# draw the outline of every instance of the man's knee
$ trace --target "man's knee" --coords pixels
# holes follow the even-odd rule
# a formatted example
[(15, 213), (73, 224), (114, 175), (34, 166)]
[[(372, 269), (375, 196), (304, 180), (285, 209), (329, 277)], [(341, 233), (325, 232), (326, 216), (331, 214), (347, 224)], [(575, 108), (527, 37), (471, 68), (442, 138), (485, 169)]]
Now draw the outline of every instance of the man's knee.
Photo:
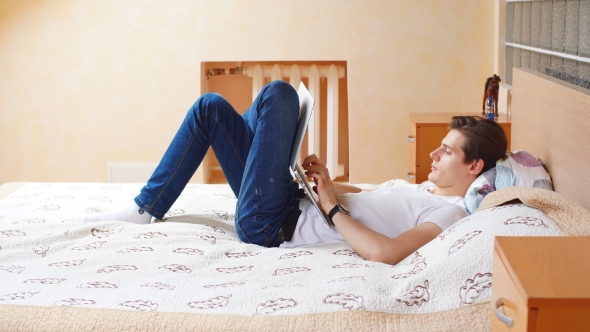
[(197, 100), (196, 104), (200, 104), (206, 106), (212, 105), (215, 106), (227, 103), (227, 102), (220, 94), (213, 92), (208, 92), (204, 94)]
[(284, 98), (289, 98), (297, 97), (297, 91), (288, 83), (284, 81), (280, 80), (276, 80), (267, 84), (267, 89), (266, 93), (272, 94), (274, 95), (278, 95)]
[(274, 111), (280, 110), (281, 116), (294, 117), (297, 122), (299, 111), (299, 98), (296, 90), (289, 84), (283, 81), (273, 81), (266, 86), (263, 92), (263, 98), (268, 105), (272, 105), (270, 109)]
[(229, 104), (220, 94), (212, 92), (207, 92), (200, 97), (193, 105), (189, 112), (194, 112), (195, 116), (199, 116), (210, 113), (212, 110), (223, 109), (225, 107), (219, 107), (224, 105)]

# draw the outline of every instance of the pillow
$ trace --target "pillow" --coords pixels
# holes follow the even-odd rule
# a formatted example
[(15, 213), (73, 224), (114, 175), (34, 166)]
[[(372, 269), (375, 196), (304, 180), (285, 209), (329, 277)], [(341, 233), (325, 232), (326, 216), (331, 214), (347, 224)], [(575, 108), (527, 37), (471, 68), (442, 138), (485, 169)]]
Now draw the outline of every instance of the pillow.
[(543, 166), (542, 162), (526, 151), (520, 150), (521, 151), (508, 152), (505, 159), (497, 162), (495, 167), (481, 174), (471, 185), (468, 189), (465, 198), (465, 203), (467, 210), (471, 215), (479, 206), (486, 195), (494, 191), (514, 186), (536, 187), (553, 190), (553, 188), (550, 176)]

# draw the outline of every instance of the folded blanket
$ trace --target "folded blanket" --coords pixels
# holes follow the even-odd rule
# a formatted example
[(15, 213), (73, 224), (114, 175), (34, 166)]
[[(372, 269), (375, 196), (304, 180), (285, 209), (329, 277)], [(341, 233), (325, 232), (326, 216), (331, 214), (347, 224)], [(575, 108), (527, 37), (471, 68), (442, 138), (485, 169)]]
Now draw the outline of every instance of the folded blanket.
[(528, 206), (539, 210), (552, 219), (555, 224), (560, 230), (563, 236), (590, 236), (590, 210), (574, 200), (562, 194), (540, 188), (529, 188), (516, 186), (497, 191), (488, 195), (479, 207), (476, 212), (499, 206), (517, 199)]

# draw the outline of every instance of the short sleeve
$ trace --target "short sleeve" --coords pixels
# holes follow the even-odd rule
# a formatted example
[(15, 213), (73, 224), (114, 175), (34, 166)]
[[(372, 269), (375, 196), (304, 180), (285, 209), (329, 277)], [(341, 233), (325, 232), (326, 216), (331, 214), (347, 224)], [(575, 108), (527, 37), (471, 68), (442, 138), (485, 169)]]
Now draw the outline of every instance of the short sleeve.
[(424, 222), (429, 222), (433, 223), (437, 225), (443, 230), (444, 230), (468, 215), (467, 211), (463, 208), (455, 204), (445, 203), (434, 206), (423, 213), (420, 217), (418, 221), (418, 225)]

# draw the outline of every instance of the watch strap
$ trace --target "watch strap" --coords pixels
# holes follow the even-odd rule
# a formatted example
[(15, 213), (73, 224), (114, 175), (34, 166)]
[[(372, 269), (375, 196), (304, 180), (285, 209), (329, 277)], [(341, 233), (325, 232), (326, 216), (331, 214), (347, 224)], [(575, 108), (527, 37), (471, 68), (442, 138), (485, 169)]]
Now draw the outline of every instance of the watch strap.
[(338, 204), (332, 208), (328, 214), (328, 218), (331, 224), (334, 225), (333, 221), (333, 217), (334, 217), (336, 213), (341, 212), (347, 214), (345, 215), (349, 215), (349, 213), (342, 205)]

